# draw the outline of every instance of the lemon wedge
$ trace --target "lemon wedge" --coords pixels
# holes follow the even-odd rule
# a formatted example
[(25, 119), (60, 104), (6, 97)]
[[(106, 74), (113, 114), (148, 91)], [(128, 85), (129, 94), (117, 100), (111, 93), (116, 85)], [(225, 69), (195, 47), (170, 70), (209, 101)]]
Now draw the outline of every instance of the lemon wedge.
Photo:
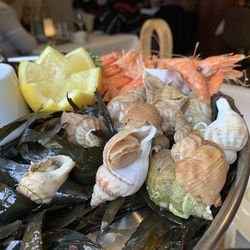
[(96, 89), (100, 89), (101, 81), (101, 69), (96, 67), (93, 61), (86, 50), (82, 48), (76, 49), (65, 56), (55, 49), (49, 46), (41, 53), (38, 59), (34, 62), (23, 61), (20, 63), (18, 73), (20, 89), (26, 101), (33, 111), (41, 110), (46, 111), (59, 111), (64, 110), (71, 111), (72, 109), (66, 98), (67, 94), (78, 106), (83, 106), (94, 103), (94, 93)]

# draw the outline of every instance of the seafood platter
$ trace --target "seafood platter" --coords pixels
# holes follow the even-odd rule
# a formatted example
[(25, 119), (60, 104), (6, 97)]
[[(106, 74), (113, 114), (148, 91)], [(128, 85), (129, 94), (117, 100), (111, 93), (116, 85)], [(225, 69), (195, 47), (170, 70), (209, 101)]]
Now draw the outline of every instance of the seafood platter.
[(0, 147), (0, 224), (0, 249), (160, 249), (216, 249), (232, 220), (241, 202), (248, 180), (250, 162), (249, 157), (248, 128), (240, 112), (234, 104), (233, 98), (220, 92), (221, 84), (227, 81), (241, 82), (243, 74), (237, 67), (245, 55), (231, 54), (209, 57), (205, 59), (194, 56), (190, 58), (184, 57), (161, 59), (156, 56), (148, 57), (137, 51), (118, 51), (98, 58), (88, 53), (82, 48), (65, 55), (48, 46), (34, 62), (24, 61), (17, 65), (20, 91), (32, 112), (26, 116), (14, 121), (0, 129), (1, 141), (22, 125), (23, 131), (20, 136)]

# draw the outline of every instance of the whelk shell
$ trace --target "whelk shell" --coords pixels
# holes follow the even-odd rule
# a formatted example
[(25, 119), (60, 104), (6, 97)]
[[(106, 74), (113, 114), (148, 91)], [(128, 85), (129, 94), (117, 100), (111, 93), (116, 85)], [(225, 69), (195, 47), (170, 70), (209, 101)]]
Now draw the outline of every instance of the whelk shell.
[(231, 164), (236, 160), (237, 156), (237, 151), (240, 151), (244, 147), (247, 142), (248, 138), (248, 130), (246, 125), (243, 119), (239, 114), (232, 110), (230, 106), (225, 98), (220, 98), (216, 103), (218, 108), (218, 112), (217, 119), (208, 126), (204, 132), (204, 139), (212, 141), (216, 143), (223, 149), (226, 156), (229, 164)]
[(144, 103), (146, 98), (145, 95), (145, 90), (146, 89), (142, 88), (134, 91), (129, 92), (123, 95), (117, 96), (110, 101), (107, 106), (108, 111), (109, 111), (114, 123), (119, 131), (123, 129), (124, 127), (124, 118), (127, 112), (130, 108), (136, 104), (143, 103)]
[(206, 205), (199, 202), (190, 194), (185, 191), (181, 185), (176, 182), (175, 169), (176, 164), (171, 155), (170, 150), (164, 149), (155, 154), (150, 160), (150, 164), (146, 184), (147, 191), (151, 200), (156, 204), (161, 207), (169, 210), (176, 215), (183, 218), (187, 218), (191, 215), (207, 219), (212, 220), (212, 214), (210, 210)]
[[(185, 190), (193, 196), (199, 201), (209, 206), (214, 204), (216, 206), (220, 205), (221, 201), (220, 196), (220, 192), (224, 185), (226, 180), (227, 172), (227, 162), (223, 150), (216, 144), (212, 142), (204, 140), (202, 145), (198, 147), (200, 143), (199, 139), (193, 136), (191, 141), (190, 135), (179, 141), (178, 147), (174, 148), (172, 154), (177, 161), (176, 166), (176, 178), (177, 182), (183, 186)], [(183, 147), (189, 143), (191, 143), (193, 140), (193, 147), (189, 146), (188, 150), (184, 151)], [(181, 149), (182, 156), (178, 155), (177, 148)], [(184, 144), (182, 148), (182, 143)], [(183, 160), (178, 160), (181, 158)], [(194, 148), (199, 147), (196, 149)]]
[(41, 161), (37, 163), (32, 163), (27, 173), (23, 176), (18, 185), (17, 190), (21, 193), (29, 198), (33, 201), (37, 203), (49, 203), (62, 184), (66, 181), (70, 172), (74, 167), (75, 163), (70, 157), (63, 155), (57, 155), (59, 156), (50, 157)]
[(146, 103), (140, 103), (142, 104), (137, 104), (133, 106), (128, 110), (126, 115), (125, 116), (125, 128), (130, 128), (141, 127), (147, 125), (151, 125), (155, 127), (159, 130), (161, 125), (161, 117), (159, 112), (153, 105)]
[[(151, 142), (156, 132), (156, 128), (152, 126), (143, 126), (145, 127), (121, 131), (113, 137), (110, 140), (105, 146), (103, 154), (104, 158), (104, 163), (98, 170), (96, 176), (96, 182), (92, 196), (91, 202), (91, 206), (96, 206), (104, 202), (109, 200), (113, 200), (120, 196), (123, 197), (133, 194), (138, 191), (143, 184), (146, 178), (148, 169), (149, 160), (149, 156), (151, 148)], [(119, 140), (120, 142), (125, 138), (130, 136), (138, 139), (140, 144), (140, 157), (137, 157), (133, 162), (126, 164), (121, 168), (113, 168), (112, 163), (110, 156), (115, 151), (120, 152)], [(122, 149), (130, 146), (122, 143)]]

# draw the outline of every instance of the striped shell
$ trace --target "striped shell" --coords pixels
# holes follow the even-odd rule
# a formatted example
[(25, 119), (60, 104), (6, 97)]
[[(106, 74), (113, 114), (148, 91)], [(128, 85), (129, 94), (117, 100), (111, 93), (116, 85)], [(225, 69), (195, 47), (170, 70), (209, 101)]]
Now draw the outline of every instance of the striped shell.
[(225, 184), (227, 173), (228, 168), (226, 159), (224, 153), (221, 148), (214, 143), (209, 141), (205, 141), (205, 143), (196, 150), (188, 157), (182, 160), (176, 162), (176, 179), (178, 183), (184, 187), (184, 189), (197, 199), (199, 201), (209, 206), (213, 205), (218, 206), (221, 204), (220, 192)]
[(232, 110), (230, 106), (225, 98), (220, 98), (216, 103), (218, 108), (218, 112), (217, 119), (209, 125), (206, 129), (204, 133), (204, 139), (212, 141), (218, 144), (224, 151), (227, 158), (229, 164), (232, 164), (236, 159), (237, 155), (237, 151), (240, 151), (244, 147), (247, 142), (248, 138), (248, 130), (246, 125), (243, 119), (239, 114)]
[(153, 105), (146, 103), (140, 103), (142, 104), (137, 104), (133, 106), (128, 110), (126, 115), (125, 116), (125, 127), (126, 129), (130, 128), (141, 127), (147, 125), (151, 125), (155, 127), (159, 130), (161, 125), (161, 117), (159, 112)]

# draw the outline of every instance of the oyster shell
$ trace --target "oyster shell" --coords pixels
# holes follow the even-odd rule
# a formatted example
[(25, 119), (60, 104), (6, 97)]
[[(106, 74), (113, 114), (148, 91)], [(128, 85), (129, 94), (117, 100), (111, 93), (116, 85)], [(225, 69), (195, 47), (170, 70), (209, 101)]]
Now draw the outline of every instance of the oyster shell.
[[(149, 157), (150, 152), (151, 148), (151, 142), (156, 132), (156, 128), (152, 126), (144, 126), (144, 127), (126, 130), (120, 132), (110, 139), (110, 140), (105, 146), (103, 154), (104, 163), (98, 170), (96, 176), (96, 183), (93, 192), (91, 202), (91, 206), (96, 206), (108, 200), (113, 200), (120, 196), (123, 197), (133, 194), (138, 191), (143, 184), (146, 178), (148, 169)], [(111, 153), (116, 155), (116, 152), (124, 153), (124, 151), (121, 152), (121, 148), (125, 149), (131, 145), (124, 144), (124, 138), (132, 137), (136, 138), (139, 142), (141, 152), (140, 156), (133, 158), (133, 162), (131, 161), (124, 164), (122, 168), (113, 167), (112, 162)], [(129, 159), (129, 154), (125, 156)]]
[(208, 126), (204, 132), (204, 139), (212, 141), (216, 143), (223, 149), (226, 156), (229, 164), (232, 164), (236, 160), (237, 156), (237, 151), (240, 151), (244, 147), (247, 142), (248, 138), (248, 130), (246, 125), (243, 119), (239, 114), (232, 110), (230, 106), (225, 98), (220, 98), (216, 103), (218, 111), (217, 119)]
[(142, 103), (140, 104), (136, 104), (130, 108), (127, 112), (125, 116), (125, 128), (127, 129), (131, 128), (140, 127), (147, 125), (151, 125), (155, 127), (159, 130), (161, 125), (161, 117), (159, 111), (153, 105), (146, 103)]
[(31, 199), (33, 201), (39, 204), (45, 203), (49, 203), (62, 184), (65, 182), (69, 174), (74, 167), (75, 163), (70, 157), (63, 155), (57, 155), (59, 156), (50, 157), (41, 161), (37, 163), (32, 163), (29, 168), (28, 172), (23, 176), (18, 185), (17, 190), (19, 192)]
[(129, 92), (123, 95), (117, 96), (110, 101), (107, 106), (108, 111), (109, 111), (114, 123), (119, 131), (123, 129), (124, 127), (124, 118), (126, 113), (130, 108), (136, 104), (143, 103), (144, 103), (146, 98), (145, 89), (141, 88), (134, 91)]

